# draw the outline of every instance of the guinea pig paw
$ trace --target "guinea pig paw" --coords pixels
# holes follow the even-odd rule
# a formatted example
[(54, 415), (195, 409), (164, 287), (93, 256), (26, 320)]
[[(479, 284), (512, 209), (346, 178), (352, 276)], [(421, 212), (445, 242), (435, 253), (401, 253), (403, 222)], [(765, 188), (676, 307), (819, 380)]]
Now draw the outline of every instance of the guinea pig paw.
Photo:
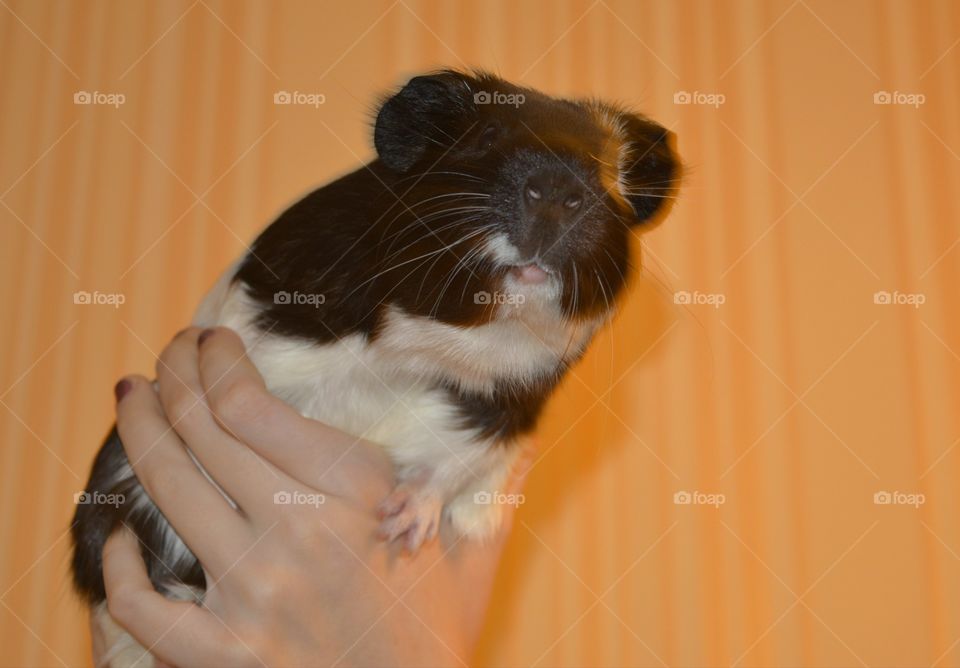
[(381, 503), (378, 509), (382, 518), (378, 534), (385, 540), (389, 542), (402, 537), (405, 548), (412, 553), (417, 552), (422, 544), (435, 538), (438, 532), (443, 506), (442, 502), (436, 495), (417, 493), (401, 484)]

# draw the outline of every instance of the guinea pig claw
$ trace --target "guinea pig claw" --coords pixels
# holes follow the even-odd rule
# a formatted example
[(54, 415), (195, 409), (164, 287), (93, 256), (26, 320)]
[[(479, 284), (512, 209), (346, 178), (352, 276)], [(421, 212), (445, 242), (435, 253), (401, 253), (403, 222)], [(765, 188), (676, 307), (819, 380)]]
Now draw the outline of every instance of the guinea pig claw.
[[(381, 538), (391, 542), (403, 536), (405, 548), (412, 553), (417, 552), (423, 543), (436, 537), (443, 505), (437, 496), (430, 494), (415, 494), (408, 490), (401, 490), (397, 488), (381, 505), (383, 516), (378, 532)], [(402, 498), (402, 502), (394, 497), (394, 494)]]

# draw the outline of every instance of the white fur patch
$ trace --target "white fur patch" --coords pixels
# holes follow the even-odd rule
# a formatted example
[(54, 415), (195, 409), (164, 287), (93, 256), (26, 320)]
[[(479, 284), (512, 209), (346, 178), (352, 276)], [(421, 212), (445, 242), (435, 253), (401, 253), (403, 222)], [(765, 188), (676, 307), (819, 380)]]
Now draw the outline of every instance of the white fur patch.
[[(230, 285), (233, 267), (203, 301), (194, 321), (200, 326), (222, 325), (234, 329), (244, 339), (250, 358), (261, 371), (269, 390), (308, 416), (383, 446), (398, 467), (399, 476), (426, 469), (433, 472), (428, 485), (448, 502), (461, 493), (465, 495), (484, 489), (495, 491), (505, 477), (515, 449), (495, 446), (459, 423), (457, 410), (446, 391), (437, 388), (440, 380), (456, 384), (463, 390), (493, 394), (496, 381), (508, 380), (521, 386), (552, 373), (560, 360), (579, 355), (600, 322), (574, 325), (563, 321), (555, 304), (559, 288), (552, 280), (543, 285), (525, 285), (508, 277), (502, 289), (525, 297), (523, 304), (503, 305), (495, 321), (478, 327), (458, 327), (390, 307), (378, 337), (371, 342), (358, 333), (325, 345), (314, 345), (260, 331), (253, 323), (258, 311), (239, 283)], [(483, 533), (491, 531), (495, 522), (468, 522), (462, 504), (457, 525), (476, 524)], [(497, 516), (496, 508), (479, 508), (471, 511)]]
[(488, 235), (484, 242), (484, 251), (490, 259), (501, 264), (508, 265), (519, 263), (522, 259), (517, 248), (509, 241), (506, 234), (500, 232)]

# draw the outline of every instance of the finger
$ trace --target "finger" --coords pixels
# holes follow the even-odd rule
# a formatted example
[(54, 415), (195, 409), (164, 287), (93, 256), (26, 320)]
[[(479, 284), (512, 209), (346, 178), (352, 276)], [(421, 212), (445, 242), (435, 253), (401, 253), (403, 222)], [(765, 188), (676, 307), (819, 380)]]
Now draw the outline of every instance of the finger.
[(362, 493), (363, 500), (374, 503), (390, 490), (393, 479), (392, 465), (379, 447), (327, 425), (304, 417), (291, 407), (269, 393), (260, 374), (247, 355), (242, 339), (229, 329), (219, 328), (208, 331), (200, 346), (200, 372), (202, 385), (216, 419), (248, 445), (287, 474), (312, 488), (322, 490), (332, 495), (351, 497)]
[(122, 530), (115, 533), (108, 539), (103, 552), (103, 572), (108, 611), (113, 619), (124, 628), (150, 653), (169, 663), (176, 665), (212, 665), (216, 661), (223, 662), (222, 646), (230, 640), (213, 620), (211, 615), (193, 602), (184, 601), (176, 602), (167, 599), (154, 590), (147, 574), (137, 538), (128, 531)]
[(270, 498), (278, 487), (289, 487), (289, 479), (223, 428), (213, 417), (203, 395), (199, 370), (198, 337), (201, 330), (193, 328), (181, 333), (166, 347), (158, 359), (157, 368), (160, 401), (166, 414), (187, 446), (214, 481), (248, 514), (255, 515), (265, 499)]
[(214, 572), (222, 573), (247, 546), (249, 530), (245, 522), (198, 469), (167, 420), (151, 383), (144, 378), (134, 376), (123, 379), (118, 385), (117, 428), (129, 462), (148, 495), (174, 527), (177, 533), (204, 564)]

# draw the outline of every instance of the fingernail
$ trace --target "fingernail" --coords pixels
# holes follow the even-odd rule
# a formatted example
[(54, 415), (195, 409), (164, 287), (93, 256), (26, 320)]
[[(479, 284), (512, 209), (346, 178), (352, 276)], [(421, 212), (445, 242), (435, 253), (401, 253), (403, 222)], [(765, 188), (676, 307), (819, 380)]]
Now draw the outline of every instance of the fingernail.
[(203, 345), (204, 341), (214, 334), (215, 329), (206, 329), (202, 331), (198, 338), (198, 345)]
[(117, 403), (119, 403), (123, 398), (134, 387), (130, 380), (123, 378), (115, 386), (114, 391)]

